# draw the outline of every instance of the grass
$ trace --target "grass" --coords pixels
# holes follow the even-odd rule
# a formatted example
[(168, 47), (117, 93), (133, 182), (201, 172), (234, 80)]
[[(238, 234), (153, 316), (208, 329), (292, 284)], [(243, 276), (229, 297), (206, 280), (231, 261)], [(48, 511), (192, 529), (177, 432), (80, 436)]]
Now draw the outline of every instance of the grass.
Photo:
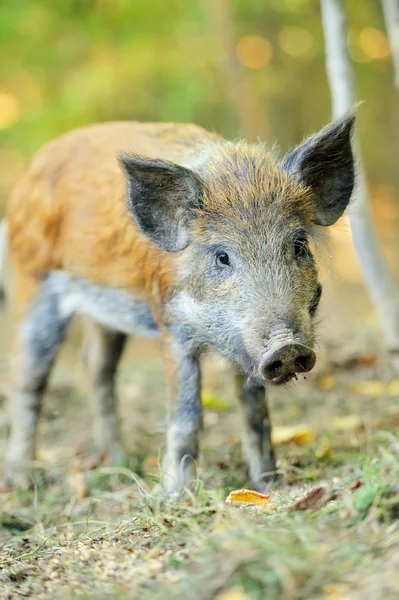
[[(80, 441), (88, 436), (89, 413), (82, 397), (64, 385), (62, 367), (47, 401), (42, 434), (42, 456), (47, 464), (46, 475), (37, 478), (33, 491), (2, 491), (0, 513), (0, 585), (2, 598), (40, 598), (185, 599), (211, 600), (305, 599), (356, 600), (366, 598), (390, 600), (399, 598), (399, 460), (399, 408), (394, 388), (369, 382), (383, 379), (379, 364), (338, 369), (326, 363), (316, 375), (288, 389), (272, 391), (273, 419), (277, 426), (307, 422), (312, 433), (304, 446), (289, 442), (277, 448), (282, 480), (272, 491), (272, 502), (265, 507), (235, 507), (223, 503), (230, 490), (245, 486), (238, 433), (239, 422), (223, 367), (211, 374), (206, 385), (212, 395), (224, 401), (207, 409), (202, 461), (200, 465), (197, 491), (175, 506), (164, 505), (159, 489), (159, 448), (162, 443), (162, 404), (154, 401), (163, 387), (160, 373), (151, 369), (151, 384), (144, 375), (150, 368), (136, 362), (134, 367), (126, 364), (119, 379), (126, 433), (134, 430), (135, 470), (92, 463), (91, 470), (83, 470), (84, 455), (91, 452)], [(318, 510), (291, 510), (297, 499), (319, 486), (326, 487), (332, 499)]]

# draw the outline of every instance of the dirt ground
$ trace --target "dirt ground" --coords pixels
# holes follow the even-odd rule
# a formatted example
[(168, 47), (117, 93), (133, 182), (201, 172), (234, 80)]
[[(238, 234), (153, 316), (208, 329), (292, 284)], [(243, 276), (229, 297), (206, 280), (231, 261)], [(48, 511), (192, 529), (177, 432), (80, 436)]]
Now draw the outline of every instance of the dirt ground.
[[(198, 470), (198, 491), (177, 506), (163, 506), (159, 489), (159, 461), (162, 453), (165, 409), (161, 359), (157, 345), (133, 342), (121, 367), (118, 380), (124, 433), (132, 458), (132, 469), (108, 466), (91, 453), (88, 387), (78, 359), (79, 331), (75, 331), (56, 368), (45, 404), (41, 422), (39, 459), (46, 475), (37, 474), (35, 490), (26, 493), (1, 489), (0, 528), (0, 598), (185, 598), (237, 600), (268, 598), (392, 599), (399, 597), (399, 509), (398, 470), (399, 386), (379, 349), (372, 326), (367, 331), (349, 330), (345, 342), (324, 349), (317, 371), (298, 383), (270, 392), (281, 480), (273, 489), (271, 503), (264, 508), (227, 506), (223, 502), (230, 491), (245, 486), (239, 439), (240, 426), (228, 367), (220, 360), (206, 359), (205, 405), (206, 410), (202, 457)], [(3, 360), (1, 376), (2, 394), (0, 430), (3, 450), (6, 433), (5, 402), (8, 360)], [(320, 505), (310, 497), (307, 510), (290, 510), (308, 491), (322, 487)]]
[[(131, 465), (109, 466), (91, 451), (89, 389), (79, 358), (80, 332), (76, 326), (56, 366), (45, 401), (40, 426), (39, 467), (33, 491), (0, 490), (0, 599), (124, 598), (223, 600), (270, 599), (390, 600), (399, 598), (399, 461), (399, 382), (381, 348), (381, 336), (359, 285), (338, 282), (328, 278), (322, 313), (320, 356), (316, 370), (296, 383), (269, 392), (281, 481), (272, 488), (271, 501), (266, 507), (225, 505), (227, 494), (246, 485), (239, 439), (240, 425), (228, 365), (212, 356), (205, 360), (205, 427), (196, 493), (174, 506), (164, 505), (160, 491), (159, 463), (162, 455), (165, 420), (164, 387), (160, 352), (157, 344), (133, 339), (120, 368), (118, 382), (124, 436), (131, 456)], [(3, 313), (0, 322), (0, 453), (4, 452), (7, 431), (6, 402), (10, 358), (8, 347), (10, 328), (8, 315)]]

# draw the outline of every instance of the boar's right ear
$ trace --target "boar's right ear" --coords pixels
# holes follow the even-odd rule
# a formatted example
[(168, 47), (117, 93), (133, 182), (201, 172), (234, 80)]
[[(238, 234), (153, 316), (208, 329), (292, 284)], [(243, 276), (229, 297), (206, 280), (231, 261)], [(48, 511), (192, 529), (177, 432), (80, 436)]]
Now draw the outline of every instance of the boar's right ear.
[(191, 210), (200, 206), (203, 192), (203, 187), (200, 178), (189, 169), (167, 161), (143, 158), (125, 154), (119, 158), (128, 180), (128, 200), (130, 209), (138, 226), (147, 237), (162, 249), (172, 252), (184, 249), (190, 242), (190, 232)]
[(354, 159), (351, 144), (352, 133), (356, 115), (353, 110), (342, 117), (334, 121), (320, 131), (306, 140), (291, 152), (283, 161), (283, 166), (314, 192), (316, 203), (316, 213), (315, 222), (319, 225), (330, 225), (336, 222), (348, 205), (353, 190), (355, 177), (354, 172)]

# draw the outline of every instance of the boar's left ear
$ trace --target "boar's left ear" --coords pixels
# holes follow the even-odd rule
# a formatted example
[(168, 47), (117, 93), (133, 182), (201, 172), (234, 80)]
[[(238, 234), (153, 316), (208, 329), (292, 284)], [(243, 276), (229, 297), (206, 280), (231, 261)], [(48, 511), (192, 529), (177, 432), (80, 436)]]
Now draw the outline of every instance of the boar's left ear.
[(189, 169), (167, 161), (138, 157), (131, 155), (121, 155), (120, 161), (128, 180), (128, 202), (136, 223), (147, 237), (162, 249), (172, 252), (184, 249), (190, 242), (192, 210), (200, 206), (203, 190), (202, 182), (196, 174)]
[(341, 216), (348, 204), (354, 187), (354, 159), (351, 146), (351, 138), (356, 115), (352, 110), (341, 118), (334, 121), (294, 149), (283, 161), (283, 166), (299, 179), (303, 183), (313, 190), (316, 200), (316, 224), (327, 226), (333, 224)]

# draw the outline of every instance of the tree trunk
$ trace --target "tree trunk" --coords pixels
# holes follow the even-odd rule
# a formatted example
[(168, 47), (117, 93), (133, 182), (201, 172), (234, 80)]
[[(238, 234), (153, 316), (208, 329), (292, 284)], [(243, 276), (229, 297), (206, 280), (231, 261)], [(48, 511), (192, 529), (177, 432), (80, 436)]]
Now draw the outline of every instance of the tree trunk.
[(395, 84), (398, 90), (399, 88), (399, 0), (382, 0), (382, 4), (386, 27), (390, 43), (394, 73)]
[[(380, 248), (373, 226), (370, 207), (370, 200), (366, 175), (360, 151), (357, 135), (355, 135), (354, 144), (354, 151), (357, 163), (357, 183), (354, 201), (349, 215), (355, 247), (360, 260), (368, 290), (381, 319), (388, 347), (395, 353), (399, 351), (399, 293)], [(322, 18), (325, 41), (327, 74), (332, 98), (333, 116), (338, 117), (355, 105), (355, 90), (354, 75), (347, 45), (347, 25), (344, 4), (343, 0), (321, 0)]]

